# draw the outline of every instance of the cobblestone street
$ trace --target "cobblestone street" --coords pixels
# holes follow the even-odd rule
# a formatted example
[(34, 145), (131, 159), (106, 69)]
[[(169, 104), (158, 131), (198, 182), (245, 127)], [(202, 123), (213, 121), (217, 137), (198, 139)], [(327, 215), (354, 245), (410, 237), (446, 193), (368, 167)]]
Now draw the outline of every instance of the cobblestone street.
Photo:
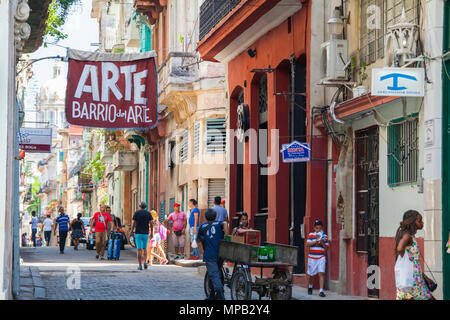
[[(203, 275), (199, 273), (197, 267), (183, 267), (175, 265), (154, 265), (143, 271), (137, 271), (136, 250), (127, 245), (126, 250), (121, 250), (120, 261), (95, 260), (96, 252), (80, 247), (79, 251), (74, 251), (72, 247), (66, 247), (65, 254), (61, 255), (58, 247), (21, 248), (21, 295), (20, 299), (24, 300), (33, 299), (33, 283), (34, 285), (34, 299), (67, 300), (203, 300), (205, 296), (203, 288)], [(314, 295), (307, 295), (306, 289), (298, 286), (293, 286), (293, 300), (325, 300), (317, 295), (317, 289)], [(365, 298), (340, 295), (326, 290), (327, 300), (359, 300)], [(226, 286), (225, 291), (226, 300), (230, 300), (230, 291)], [(258, 296), (254, 291), (251, 299), (258, 300)], [(40, 273), (40, 277), (36, 275)]]
[[(188, 268), (171, 265), (155, 265), (146, 270), (137, 271), (136, 250), (128, 248), (121, 251), (120, 261), (95, 260), (95, 252), (81, 248), (77, 252), (71, 247), (66, 248), (64, 255), (60, 255), (57, 247), (44, 248), (21, 248), (21, 254), (23, 261), (23, 266), (38, 267), (42, 281), (47, 291), (47, 299), (77, 300), (98, 299), (104, 300), (145, 299), (161, 299), (170, 300), (179, 299), (196, 300), (205, 298), (203, 290), (203, 276), (198, 273), (196, 268)], [(80, 271), (79, 290), (77, 288), (76, 271), (78, 267)]]

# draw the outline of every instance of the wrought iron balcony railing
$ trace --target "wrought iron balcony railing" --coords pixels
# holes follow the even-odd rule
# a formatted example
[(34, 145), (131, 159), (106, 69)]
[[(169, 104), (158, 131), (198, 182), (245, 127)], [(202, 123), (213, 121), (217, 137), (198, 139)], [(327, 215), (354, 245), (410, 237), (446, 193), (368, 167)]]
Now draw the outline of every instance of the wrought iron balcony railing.
[(203, 38), (225, 17), (242, 1), (240, 0), (207, 0), (201, 5), (200, 12), (199, 39), (201, 40)]

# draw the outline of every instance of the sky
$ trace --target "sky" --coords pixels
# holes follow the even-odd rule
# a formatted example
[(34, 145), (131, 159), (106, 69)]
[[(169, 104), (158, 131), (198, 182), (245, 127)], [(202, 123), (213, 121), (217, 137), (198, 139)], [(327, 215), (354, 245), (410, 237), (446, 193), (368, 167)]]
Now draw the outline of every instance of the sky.
[[(91, 18), (92, 0), (82, 0), (80, 4), (72, 10), (71, 14), (69, 15), (63, 28), (63, 32), (69, 35), (67, 38), (58, 42), (58, 45), (86, 51), (94, 51), (99, 47), (95, 46), (91, 46), (91, 43), (99, 43), (99, 34), (98, 23), (95, 18)], [(33, 65), (34, 81), (35, 79), (34, 87), (38, 88), (53, 76), (53, 65), (55, 60), (45, 60), (37, 62)], [(59, 55), (66, 56), (66, 49), (61, 47), (49, 44), (46, 48), (42, 45), (38, 50), (28, 55), (33, 59)], [(33, 101), (32, 97), (28, 97), (26, 104), (26, 109), (32, 108)], [(67, 63), (62, 63), (66, 66), (63, 72), (67, 73)]]

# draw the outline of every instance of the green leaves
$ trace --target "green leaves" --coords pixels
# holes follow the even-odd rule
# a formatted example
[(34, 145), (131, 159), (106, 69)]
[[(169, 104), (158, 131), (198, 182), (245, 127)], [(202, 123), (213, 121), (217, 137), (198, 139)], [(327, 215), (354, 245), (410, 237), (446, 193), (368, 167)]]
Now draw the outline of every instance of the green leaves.
[(100, 152), (98, 152), (95, 158), (89, 161), (84, 171), (86, 173), (92, 174), (93, 181), (96, 183), (100, 182), (103, 178), (105, 171), (105, 167), (106, 169), (105, 163), (101, 161), (100, 156)]
[[(44, 34), (47, 40), (51, 39), (52, 41), (57, 42), (68, 37), (68, 35), (62, 32), (62, 28), (65, 23), (68, 16), (71, 11), (70, 9), (77, 4), (81, 3), (81, 0), (52, 0), (49, 6), (48, 13), (48, 17), (46, 23), (46, 28)], [(43, 46), (45, 47), (47, 46), (46, 41)]]

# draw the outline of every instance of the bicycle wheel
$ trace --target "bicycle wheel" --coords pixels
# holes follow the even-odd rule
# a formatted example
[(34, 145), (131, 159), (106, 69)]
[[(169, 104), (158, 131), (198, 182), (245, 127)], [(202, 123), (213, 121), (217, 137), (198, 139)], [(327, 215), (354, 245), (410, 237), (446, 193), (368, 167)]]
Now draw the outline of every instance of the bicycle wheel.
[(210, 292), (213, 290), (213, 286), (209, 276), (208, 272), (205, 273), (204, 282), (204, 291), (207, 298), (210, 296)]
[(251, 287), (251, 281), (249, 281), (248, 282), (246, 273), (242, 270), (239, 270), (235, 272), (231, 278), (231, 299), (234, 300), (250, 300), (252, 292)]

